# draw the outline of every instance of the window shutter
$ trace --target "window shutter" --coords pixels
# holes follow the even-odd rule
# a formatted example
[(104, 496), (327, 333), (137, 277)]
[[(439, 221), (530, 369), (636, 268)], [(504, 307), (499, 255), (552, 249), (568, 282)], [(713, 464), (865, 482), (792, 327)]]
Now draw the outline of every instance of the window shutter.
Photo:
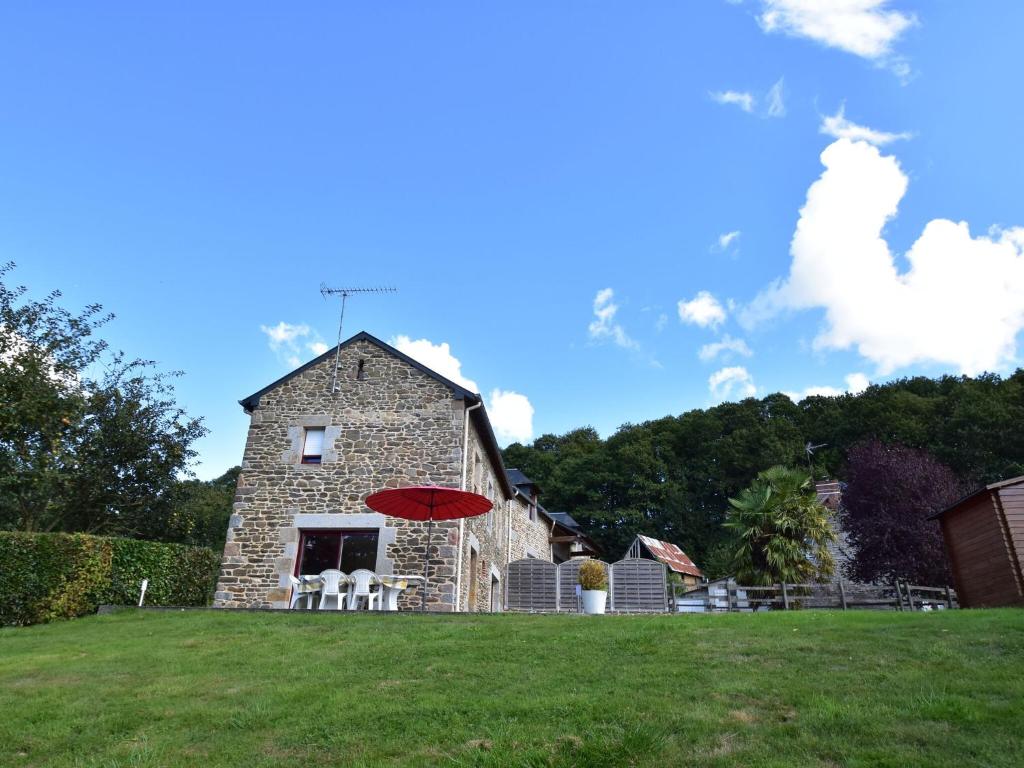
[(324, 428), (309, 428), (305, 430), (305, 437), (303, 451), (303, 456), (322, 456), (323, 451), (324, 433)]

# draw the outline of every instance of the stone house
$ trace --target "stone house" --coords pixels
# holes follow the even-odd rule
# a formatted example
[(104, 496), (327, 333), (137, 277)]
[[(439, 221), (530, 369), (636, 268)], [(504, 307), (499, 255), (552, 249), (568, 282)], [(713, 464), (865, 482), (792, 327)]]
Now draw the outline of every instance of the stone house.
[[(583, 535), (562, 526), (539, 506), (536, 487), (520, 473), (510, 482), (482, 398), (363, 331), (240, 402), (251, 420), (214, 603), (223, 607), (287, 607), (290, 595), (289, 576), (339, 567), (346, 572), (365, 567), (378, 573), (423, 574), (427, 524), (389, 517), (369, 510), (363, 502), (374, 491), (408, 485), (436, 485), (461, 488), (487, 496), (495, 506), (487, 514), (466, 520), (435, 522), (427, 603), (430, 610), (500, 611), (507, 563), (529, 557), (553, 560), (555, 545)], [(418, 587), (403, 593), (399, 609), (420, 605)], [(573, 548), (587, 550), (589, 542)]]

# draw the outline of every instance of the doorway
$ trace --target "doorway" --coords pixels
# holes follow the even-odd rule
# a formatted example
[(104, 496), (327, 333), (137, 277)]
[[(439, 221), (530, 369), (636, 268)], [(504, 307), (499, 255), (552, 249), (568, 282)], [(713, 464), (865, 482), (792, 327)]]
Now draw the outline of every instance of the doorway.
[(502, 612), (502, 598), (499, 578), (492, 573), (491, 575), (490, 594), (490, 600), (491, 612)]
[(477, 611), (477, 589), (478, 579), (479, 557), (478, 553), (476, 549), (471, 549), (469, 569), (469, 590), (467, 611)]

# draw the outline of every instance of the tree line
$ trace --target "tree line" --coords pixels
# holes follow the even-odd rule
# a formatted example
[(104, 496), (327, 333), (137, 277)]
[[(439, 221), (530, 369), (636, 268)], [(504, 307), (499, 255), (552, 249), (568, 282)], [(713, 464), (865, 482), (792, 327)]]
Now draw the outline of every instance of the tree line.
[[(846, 482), (843, 527), (859, 554), (852, 575), (863, 580), (907, 578), (921, 584), (949, 583), (937, 525), (926, 518), (962, 494), (985, 483), (1024, 474), (1024, 369), (1007, 376), (908, 378), (873, 387), (856, 396), (810, 397), (796, 403), (780, 393), (624, 426), (605, 440), (591, 427), (538, 437), (531, 445), (512, 444), (504, 450), (505, 465), (521, 469), (542, 487), (542, 501), (549, 510), (570, 512), (611, 557), (620, 557), (638, 532), (679, 544), (711, 577), (735, 570), (738, 551), (747, 551), (747, 564), (793, 549), (793, 533), (774, 539), (779, 530), (792, 528), (782, 514), (809, 521), (804, 538), (826, 543), (799, 477), (767, 471), (779, 467)], [(14, 264), (0, 265), (0, 529), (98, 533), (222, 548), (239, 469), (209, 482), (191, 476), (196, 441), (207, 432), (200, 419), (189, 415), (174, 402), (173, 373), (160, 372), (153, 361), (127, 358), (96, 336), (113, 317), (94, 304), (75, 314), (60, 307), (58, 290), (39, 301), (27, 300), (25, 288), (6, 284)], [(770, 486), (777, 497), (758, 507), (752, 502)], [(808, 462), (806, 444), (820, 445)], [(793, 503), (776, 504), (781, 489)]]
[[(503, 451), (507, 466), (519, 468), (539, 484), (546, 509), (570, 512), (611, 557), (620, 557), (638, 532), (677, 543), (712, 577), (730, 572), (737, 546), (736, 533), (725, 526), (731, 504), (765, 470), (777, 466), (801, 469), (817, 478), (829, 477), (847, 483), (844, 526), (862, 554), (855, 575), (868, 581), (897, 575), (926, 583), (948, 580), (937, 524), (926, 519), (964, 493), (985, 483), (1024, 474), (1024, 368), (1010, 375), (912, 377), (872, 386), (860, 394), (835, 397), (813, 396), (794, 403), (783, 393), (747, 399), (636, 424), (626, 424), (605, 440), (591, 427), (540, 436), (531, 445), (512, 444)], [(823, 444), (808, 461), (806, 444)]]
[(207, 433), (201, 419), (189, 416), (174, 400), (173, 381), (181, 372), (161, 372), (153, 361), (129, 358), (98, 337), (100, 330), (114, 317), (95, 303), (74, 314), (60, 305), (61, 293), (55, 290), (40, 300), (29, 300), (25, 286), (11, 286), (6, 282), (15, 265), (0, 265), (0, 530), (83, 532), (223, 548), (237, 469), (210, 483), (189, 479), (195, 441)]

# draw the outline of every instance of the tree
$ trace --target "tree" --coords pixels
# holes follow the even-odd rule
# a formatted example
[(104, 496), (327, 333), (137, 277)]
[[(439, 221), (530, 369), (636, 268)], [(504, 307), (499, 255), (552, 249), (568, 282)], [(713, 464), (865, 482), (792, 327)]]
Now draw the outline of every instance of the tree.
[(729, 499), (730, 508), (725, 526), (737, 535), (739, 543), (733, 563), (737, 580), (749, 585), (766, 585), (783, 582), (802, 583), (809, 579), (823, 580), (831, 575), (835, 565), (827, 546), (837, 538), (831, 526), (828, 510), (818, 501), (814, 483), (806, 473), (780, 466), (775, 466), (758, 474), (756, 479), (734, 499)]
[(110, 351), (107, 343), (93, 335), (113, 317), (95, 303), (76, 315), (57, 305), (61, 294), (56, 290), (40, 301), (25, 300), (25, 287), (9, 288), (4, 281), (14, 264), (0, 265), (0, 528), (34, 531), (76, 531), (110, 533), (160, 539), (166, 534), (173, 493), (180, 474), (187, 473), (195, 454), (193, 443), (206, 432), (199, 419), (191, 418), (174, 402), (171, 381), (181, 373), (157, 373), (153, 361), (131, 359)]
[(168, 522), (168, 530), (165, 540), (210, 548), (217, 552), (223, 551), (229, 520), (232, 510), (240, 467), (233, 467), (221, 476), (210, 481), (188, 480), (180, 482), (175, 491)]
[(855, 551), (851, 575), (864, 582), (907, 580), (917, 585), (942, 586), (950, 584), (950, 575), (939, 524), (929, 518), (964, 495), (967, 488), (950, 468), (928, 453), (901, 445), (869, 440), (852, 447), (847, 455), (848, 483), (843, 496), (844, 513), (843, 526)]

